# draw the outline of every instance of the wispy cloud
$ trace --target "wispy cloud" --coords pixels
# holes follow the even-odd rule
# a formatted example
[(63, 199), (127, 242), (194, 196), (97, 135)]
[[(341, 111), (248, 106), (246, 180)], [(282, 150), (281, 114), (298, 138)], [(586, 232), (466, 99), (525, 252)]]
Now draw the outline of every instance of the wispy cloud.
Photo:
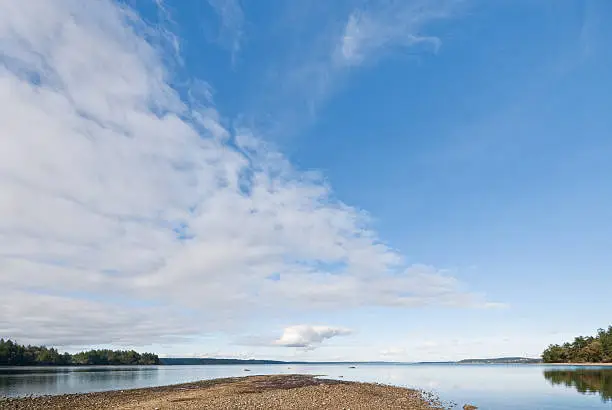
[[(4, 46), (0, 62), (0, 122), (5, 137), (0, 139), (0, 333), (26, 341), (67, 344), (126, 342), (134, 344), (222, 329), (232, 321), (281, 306), (297, 309), (340, 308), (367, 305), (416, 306), (430, 304), (454, 306), (482, 306), (485, 299), (464, 290), (458, 281), (430, 267), (404, 265), (401, 254), (383, 243), (368, 226), (367, 214), (336, 199), (320, 175), (297, 170), (279, 153), (268, 149), (261, 139), (247, 130), (234, 131), (223, 126), (222, 116), (215, 110), (206, 85), (203, 92), (206, 98), (198, 104), (186, 104), (169, 84), (164, 55), (147, 40), (153, 34), (132, 11), (110, 2), (49, 1), (23, 8), (15, 2), (0, 2), (0, 40)], [(43, 328), (56, 330), (41, 334)]]
[(231, 52), (232, 58), (232, 63), (234, 63), (238, 52), (240, 51), (243, 38), (244, 15), (239, 0), (207, 0), (210, 5), (216, 12), (220, 20), (219, 42)]
[[(359, 2), (341, 17), (330, 10), (317, 10), (316, 16), (311, 15), (300, 24), (312, 24), (312, 20), (317, 19), (317, 32), (295, 29), (290, 34), (300, 33), (293, 50), (289, 50), (288, 63), (274, 70), (275, 74), (266, 85), (265, 99), (271, 100), (270, 90), (277, 90), (276, 101), (268, 104), (258, 104), (258, 110), (263, 105), (266, 110), (275, 112), (277, 118), (271, 128), (281, 129), (281, 133), (287, 134), (294, 133), (301, 123), (307, 123), (314, 119), (320, 106), (332, 95), (341, 89), (354, 69), (361, 66), (370, 66), (379, 62), (385, 57), (393, 54), (409, 53), (413, 56), (437, 52), (444, 40), (429, 32), (432, 23), (454, 17), (464, 0), (413, 0), (407, 1), (383, 0)], [(285, 122), (291, 126), (284, 127)], [(293, 20), (297, 25), (301, 22)]]
[(313, 349), (315, 348), (326, 340), (334, 337), (350, 335), (352, 332), (350, 329), (328, 326), (296, 325), (285, 328), (282, 336), (274, 342), (277, 345), (289, 347), (296, 347), (308, 349)]
[(391, 50), (406, 49), (421, 44), (426, 45), (435, 51), (440, 47), (441, 41), (438, 37), (421, 34), (428, 24), (436, 20), (447, 18), (452, 14), (453, 6), (457, 1), (448, 0), (436, 1), (396, 1), (368, 2), (366, 7), (354, 10), (349, 17), (337, 50), (337, 60), (339, 64), (357, 65)]

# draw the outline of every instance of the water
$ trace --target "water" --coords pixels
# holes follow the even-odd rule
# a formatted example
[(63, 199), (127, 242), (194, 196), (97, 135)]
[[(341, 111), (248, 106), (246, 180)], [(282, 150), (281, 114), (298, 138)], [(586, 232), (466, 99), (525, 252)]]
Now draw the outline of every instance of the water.
[(156, 366), (136, 367), (122, 366), (96, 367), (0, 368), (0, 396), (14, 396), (71, 393), (126, 389), (173, 384), (206, 379), (252, 375), (295, 373), (322, 375), (331, 378), (382, 383), (434, 391), (444, 400), (456, 402), (461, 406), (466, 403), (478, 405), (480, 409), (563, 410), (612, 409), (612, 367), (541, 366), (537, 365), (401, 365), (358, 365), (354, 370), (345, 365), (249, 365), (250, 372), (245, 372), (243, 366), (220, 365), (202, 366)]

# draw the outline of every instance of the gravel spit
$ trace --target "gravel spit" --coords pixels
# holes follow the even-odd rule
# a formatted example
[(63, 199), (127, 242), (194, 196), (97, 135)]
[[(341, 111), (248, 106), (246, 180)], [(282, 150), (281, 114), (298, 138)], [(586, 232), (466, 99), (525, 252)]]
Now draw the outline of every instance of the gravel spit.
[(194, 410), (228, 410), (232, 409), (277, 410), (312, 410), (317, 409), (352, 410), (383, 410), (398, 409), (427, 410), (436, 409), (441, 410), (445, 408), (433, 395), (415, 390), (376, 384), (361, 383), (322, 379), (307, 375), (279, 375), (275, 376), (254, 376), (238, 378), (220, 379), (177, 385), (142, 389), (67, 395), (0, 399), (0, 410), (74, 409), (157, 410), (177, 409)]

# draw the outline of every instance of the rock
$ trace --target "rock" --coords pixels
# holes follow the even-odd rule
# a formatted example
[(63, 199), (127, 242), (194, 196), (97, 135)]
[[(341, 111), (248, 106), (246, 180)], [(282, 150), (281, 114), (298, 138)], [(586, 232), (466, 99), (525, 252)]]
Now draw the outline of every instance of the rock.
[(476, 410), (479, 408), (473, 405), (467, 404), (466, 404), (463, 406), (463, 410)]

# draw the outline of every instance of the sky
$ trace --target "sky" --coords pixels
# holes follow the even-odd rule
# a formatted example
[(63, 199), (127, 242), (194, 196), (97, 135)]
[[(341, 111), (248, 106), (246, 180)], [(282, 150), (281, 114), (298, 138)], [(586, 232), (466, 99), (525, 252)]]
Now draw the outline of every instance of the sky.
[(228, 0), (46, 0), (24, 6), (19, 0), (0, 0), (0, 336), (24, 343), (52, 345), (71, 352), (91, 347), (132, 348), (165, 356), (260, 358), (288, 360), (374, 360), (407, 361), (455, 360), (471, 357), (538, 356), (545, 347), (610, 325), (612, 277), (612, 163), (612, 48), (612, 3), (606, 0), (409, 0), (341, 0), (337, 2)]

